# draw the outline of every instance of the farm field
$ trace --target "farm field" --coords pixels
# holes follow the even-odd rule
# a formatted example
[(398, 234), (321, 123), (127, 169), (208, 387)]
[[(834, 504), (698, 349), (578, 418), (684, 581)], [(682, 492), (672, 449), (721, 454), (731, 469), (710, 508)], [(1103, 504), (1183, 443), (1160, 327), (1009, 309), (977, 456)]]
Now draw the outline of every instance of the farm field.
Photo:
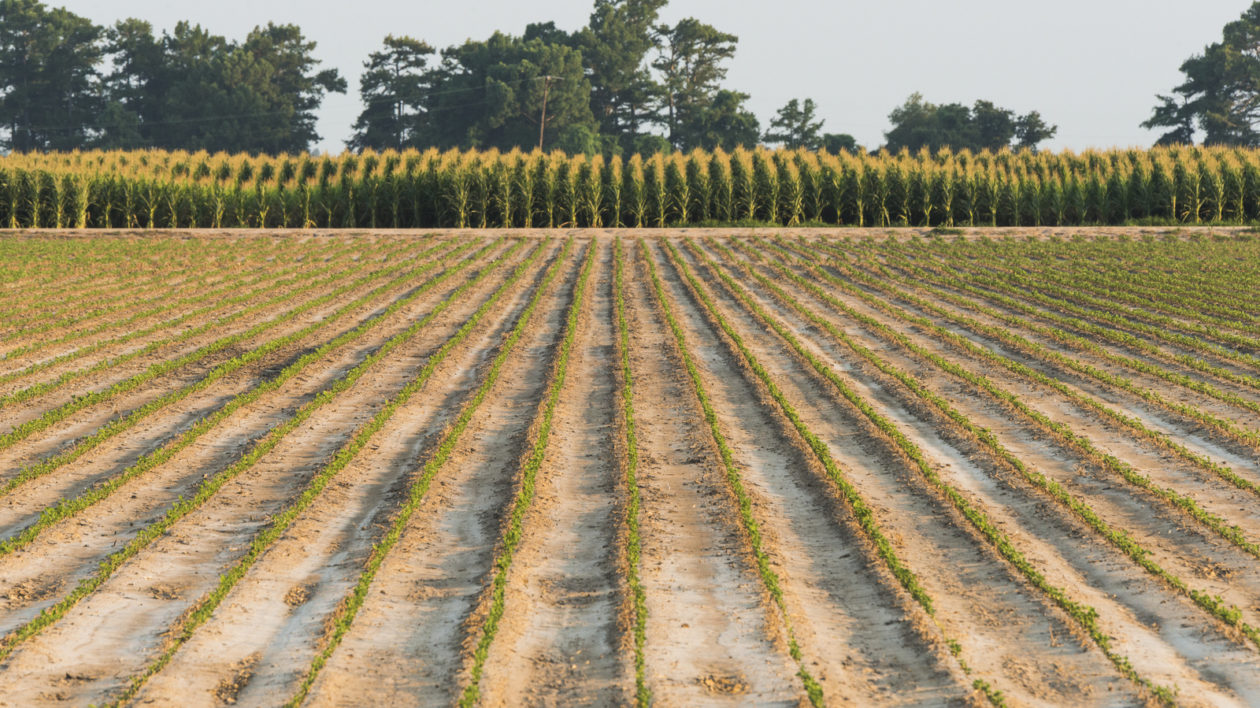
[(663, 229), (652, 233), (362, 233), (139, 236), (106, 232), (83, 239), (11, 233), (0, 238), (0, 706), (65, 705), (1007, 705), (1260, 705), (1260, 236), (1120, 229), (1041, 239), (956, 237), (948, 230), (892, 239), (825, 233)]

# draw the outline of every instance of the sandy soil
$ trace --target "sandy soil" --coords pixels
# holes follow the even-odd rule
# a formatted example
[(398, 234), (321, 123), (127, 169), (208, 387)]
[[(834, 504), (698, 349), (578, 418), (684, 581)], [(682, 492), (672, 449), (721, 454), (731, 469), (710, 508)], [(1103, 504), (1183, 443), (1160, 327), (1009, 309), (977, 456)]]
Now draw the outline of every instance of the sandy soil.
[[(705, 244), (703, 238), (797, 236), (877, 242), (924, 230), (595, 230), (560, 231), (576, 240), (520, 340), (374, 577), (364, 604), (318, 672), (306, 703), (325, 707), (386, 703), (451, 705), (469, 684), (524, 455), (531, 449), (586, 245), (595, 244), (594, 265), (537, 483), (502, 595), (504, 612), (480, 675), (481, 705), (627, 705), (644, 689), (658, 705), (808, 705), (801, 667), (817, 680), (825, 705), (963, 705), (984, 703), (977, 679), (1001, 692), (1010, 705), (1141, 705), (1154, 697), (1139, 681), (1175, 690), (1182, 705), (1260, 704), (1260, 650), (1246, 632), (1260, 625), (1260, 558), (1175, 507), (1130, 484), (1052, 430), (747, 257)], [(452, 423), (465, 408), (563, 243), (556, 233), (463, 230), (454, 237), (509, 237), (477, 262), (485, 265), (522, 236), (528, 243), (334, 397), (336, 382), (481, 272), (475, 264), (381, 319), (380, 314), (439, 270), (392, 285), (319, 330), (146, 417), (80, 457), (0, 494), (0, 543), (26, 538), (17, 549), (0, 545), (0, 706), (109, 704), (140, 676), (137, 705), (278, 705), (294, 696), (331, 638), (331, 624)], [(249, 232), (180, 232), (217, 248), (200, 274), (181, 257), (165, 268), (57, 281), (34, 272), (0, 291), (0, 309), (28, 322), (65, 317), (76, 294), (109, 314), (1, 342), (8, 348), (67, 337), (31, 355), (0, 361), (0, 375), (87, 346), (90, 354), (0, 384), (0, 396), (179, 334), (159, 331), (117, 346), (112, 339), (213, 303), (191, 301), (121, 327), (109, 323), (154, 306), (155, 287), (185, 299), (243, 278), (264, 298), (269, 280), (321, 268), (388, 267), (429, 247), (412, 233), (302, 231), (261, 248), (280, 262), (241, 263), (231, 255)], [(1203, 468), (1025, 376), (994, 365), (837, 287), (817, 282), (838, 301), (1004, 390), (1085, 440), (1260, 541), (1260, 504)], [(924, 309), (882, 287), (853, 284), (894, 311), (925, 319), (1091, 398), (1260, 483), (1260, 447)], [(193, 385), (218, 363), (322, 319), (385, 281), (349, 291), (292, 322), (67, 417), (0, 450), (0, 481), (8, 480), (170, 391)], [(623, 427), (619, 423), (612, 243), (620, 235), (626, 250), (626, 301), (636, 418), (642, 554), (638, 561), (647, 612), (640, 678), (636, 673), (626, 549)], [(1166, 577), (1145, 568), (940, 410), (742, 273), (745, 264), (772, 279), (805, 307), (922, 385), (1145, 551)], [(966, 306), (940, 301), (911, 276), (887, 283), (942, 306), (1249, 430), (1260, 428), (1260, 413), (1123, 366)], [(48, 394), (0, 408), (0, 434), (73, 400), (330, 291), (344, 282), (338, 276), (285, 303), (117, 366), (104, 366)], [(920, 452), (942, 481), (994, 524), (1046, 585), (1020, 573), (868, 417), (722, 283), (717, 270), (734, 276), (764, 311)], [(299, 375), (223, 419), (187, 448), (59, 521), (45, 520), (61, 501), (88, 495), (308, 351), (368, 321), (373, 329), (309, 364)], [(535, 245), (544, 252), (460, 344), (276, 536), (266, 531), (490, 296)], [(639, 252), (643, 237), (743, 485), (767, 565), (760, 570), (740, 506)], [(906, 591), (819, 460), (814, 444), (823, 446), (931, 601), (930, 613)], [(1187, 368), (1172, 357), (1190, 352), (1143, 334), (1159, 355), (1100, 341), (1104, 349), (1204, 381), (1250, 401), (1260, 401), (1256, 389)], [(1046, 588), (1091, 609), (1109, 650), (1133, 667), (1126, 676)], [(811, 437), (803, 436), (717, 320), (733, 327)], [(1014, 238), (1165, 233), (1158, 229), (997, 230)], [(319, 407), (256, 460), (250, 448), (316, 401)], [(180, 501), (235, 464), (242, 470), (186, 512)], [(965, 299), (1045, 327), (1051, 321), (942, 284)], [(715, 306), (710, 312), (663, 246), (667, 237)], [(1238, 608), (1233, 627), (1195, 603), (1190, 593)], [(206, 618), (192, 616), (224, 576), (231, 588)], [(181, 327), (211, 323), (242, 306), (200, 312)], [(1205, 358), (1240, 374), (1248, 366), (1221, 354)], [(117, 566), (100, 564), (131, 543), (141, 544)], [(29, 301), (41, 287), (51, 295), (42, 310)], [(120, 232), (119, 237), (161, 239), (164, 234)], [(966, 229), (945, 239), (996, 234)], [(40, 238), (111, 237), (67, 232)], [(374, 248), (394, 255), (364, 263)]]

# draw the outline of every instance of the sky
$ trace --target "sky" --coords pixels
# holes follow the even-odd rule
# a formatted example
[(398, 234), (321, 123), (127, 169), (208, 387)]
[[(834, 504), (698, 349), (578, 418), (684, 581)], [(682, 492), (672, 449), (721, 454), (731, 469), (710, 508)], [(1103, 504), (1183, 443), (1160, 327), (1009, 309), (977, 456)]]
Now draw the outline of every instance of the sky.
[[(1167, 93), (1180, 82), (1179, 64), (1219, 37), (1224, 24), (1239, 17), (1251, 3), (1247, 0), (1063, 0), (1052, 2), (1020, 0), (781, 0), (737, 3), (726, 0), (671, 0), (660, 16), (665, 23), (692, 16), (740, 38), (724, 86), (752, 95), (748, 104), (765, 128), (777, 109), (793, 98), (814, 98), (826, 132), (849, 133), (868, 148), (882, 144), (889, 112), (917, 90), (931, 103), (971, 103), (982, 98), (1020, 113), (1037, 110), (1060, 130), (1044, 149), (1149, 146), (1159, 135), (1138, 125), (1149, 117), (1157, 93)], [(328, 96), (319, 113), (320, 151), (341, 152), (361, 107), (357, 89), (363, 63), (388, 34), (409, 35), (439, 48), (489, 36), (495, 29), (519, 35), (527, 23), (554, 20), (561, 29), (574, 30), (588, 22), (592, 0), (479, 0), (475, 2), (352, 0), (44, 0), (106, 25), (125, 17), (145, 18), (160, 32), (185, 19), (232, 39), (242, 39), (253, 27), (271, 22), (297, 24), (313, 42), (323, 67), (336, 67), (350, 84), (348, 94)]]

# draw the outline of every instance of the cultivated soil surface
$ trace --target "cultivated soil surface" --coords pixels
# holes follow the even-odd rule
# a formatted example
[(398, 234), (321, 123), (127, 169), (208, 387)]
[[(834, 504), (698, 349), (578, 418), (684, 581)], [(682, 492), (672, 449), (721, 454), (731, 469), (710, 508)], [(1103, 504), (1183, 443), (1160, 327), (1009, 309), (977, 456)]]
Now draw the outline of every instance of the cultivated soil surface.
[[(1260, 241), (1242, 229), (1042, 229), (957, 231), (800, 229), (363, 232), (0, 233), (36, 255), (43, 239), (81, 238), (84, 258), (60, 263), (36, 256), (0, 264), (0, 706), (447, 705), (1260, 705)], [(127, 266), (96, 255), (133, 252), (147, 240), (161, 257)]]

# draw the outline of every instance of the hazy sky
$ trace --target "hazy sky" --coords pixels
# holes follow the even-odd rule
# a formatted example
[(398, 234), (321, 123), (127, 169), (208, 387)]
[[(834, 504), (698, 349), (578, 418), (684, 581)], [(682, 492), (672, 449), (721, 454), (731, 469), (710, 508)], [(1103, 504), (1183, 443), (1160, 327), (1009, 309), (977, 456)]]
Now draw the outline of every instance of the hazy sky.
[[(828, 132), (848, 132), (869, 147), (882, 144), (889, 111), (917, 89), (932, 103), (971, 102), (981, 97), (1021, 113), (1035, 109), (1060, 130), (1048, 148), (1148, 145), (1158, 136), (1137, 126), (1149, 116), (1157, 91), (1166, 93), (1179, 82), (1181, 61), (1219, 37), (1223, 24), (1237, 18), (1251, 3), (1247, 0), (1063, 0), (1052, 2), (1020, 0), (913, 0), (731, 2), (719, 0), (672, 0), (661, 16), (668, 23), (690, 15), (740, 37), (737, 54), (730, 64), (726, 86), (751, 94), (750, 106), (765, 127), (775, 110), (793, 97), (815, 99)], [(537, 2), (421, 0), (417, 3), (386, 0), (46, 0), (106, 25), (128, 15), (149, 20), (160, 32), (184, 18), (233, 39), (242, 39), (252, 27), (269, 21), (295, 23), (317, 44), (316, 54), (326, 65), (338, 68), (351, 86), (347, 94), (329, 96), (319, 114), (320, 150), (341, 151), (360, 108), (357, 90), (362, 64), (388, 33), (411, 35), (440, 48), (500, 30), (518, 35), (528, 22), (552, 20), (568, 31), (586, 24), (592, 0), (546, 0)]]

